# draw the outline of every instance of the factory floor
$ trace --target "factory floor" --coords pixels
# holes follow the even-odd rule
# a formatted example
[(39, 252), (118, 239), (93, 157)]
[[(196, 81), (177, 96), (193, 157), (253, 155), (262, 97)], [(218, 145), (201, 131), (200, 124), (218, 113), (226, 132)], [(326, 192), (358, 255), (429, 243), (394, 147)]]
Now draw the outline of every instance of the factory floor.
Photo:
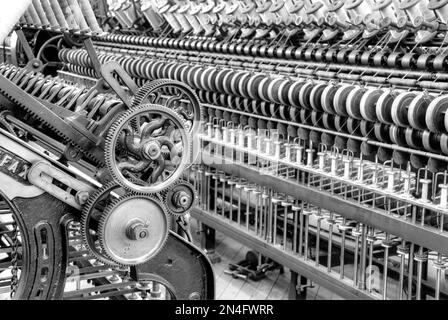
[[(287, 268), (282, 275), (279, 270), (269, 271), (264, 279), (258, 281), (246, 280), (238, 278), (234, 278), (223, 271), (227, 269), (230, 262), (237, 263), (242, 260), (250, 249), (244, 246), (232, 239), (216, 231), (216, 253), (221, 259), (221, 261), (213, 264), (213, 268), (215, 273), (216, 287), (216, 299), (221, 300), (287, 300), (289, 292), (290, 272)], [(330, 300), (341, 299), (340, 297), (332, 293), (326, 289), (313, 283), (314, 288), (307, 288), (307, 299), (312, 300)], [(200, 234), (196, 233), (197, 227), (196, 220), (191, 223), (194, 242), (197, 246), (201, 247), (201, 238)]]

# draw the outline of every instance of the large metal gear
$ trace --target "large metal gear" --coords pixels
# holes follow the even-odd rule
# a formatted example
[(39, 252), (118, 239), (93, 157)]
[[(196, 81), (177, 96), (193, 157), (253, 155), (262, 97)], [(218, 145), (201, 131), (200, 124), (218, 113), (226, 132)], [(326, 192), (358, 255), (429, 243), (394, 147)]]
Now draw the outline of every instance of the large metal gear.
[(102, 249), (107, 257), (112, 261), (120, 265), (136, 265), (141, 264), (151, 259), (162, 249), (166, 242), (169, 234), (170, 224), (165, 207), (156, 197), (143, 194), (128, 194), (118, 199), (114, 200), (107, 206), (100, 219), (99, 224), (99, 241)]
[(174, 110), (185, 120), (189, 132), (193, 135), (199, 131), (200, 123), (203, 118), (202, 110), (199, 99), (195, 92), (188, 86), (181, 82), (176, 80), (166, 79), (159, 79), (147, 82), (142, 86), (134, 97), (133, 102), (133, 108), (145, 103), (160, 104)]
[(141, 87), (133, 99), (133, 108), (144, 103), (150, 103), (163, 105), (176, 111), (184, 120), (192, 139), (193, 148), (192, 159), (191, 163), (195, 162), (199, 154), (199, 141), (197, 137), (203, 117), (203, 111), (198, 97), (194, 91), (187, 85), (180, 81), (169, 79), (157, 79), (146, 83)]
[(186, 181), (180, 180), (162, 193), (162, 197), (165, 205), (169, 213), (175, 216), (180, 216), (184, 215), (189, 212), (195, 203), (197, 198), (197, 195), (193, 185)]
[(185, 122), (176, 112), (165, 106), (146, 104), (134, 108), (126, 112), (115, 121), (110, 130), (106, 141), (105, 154), (106, 165), (113, 179), (129, 190), (141, 193), (157, 193), (167, 188), (180, 177), (184, 169), (191, 165), (191, 156), (192, 150), (190, 134), (186, 130)]
[(83, 241), (87, 248), (98, 260), (107, 265), (116, 266), (116, 262), (108, 258), (104, 252), (98, 238), (98, 232), (99, 222), (104, 210), (114, 197), (112, 193), (113, 191), (118, 192), (116, 191), (122, 187), (118, 183), (114, 182), (109, 182), (101, 187), (93, 194), (89, 198), (83, 208), (81, 219), (81, 233)]

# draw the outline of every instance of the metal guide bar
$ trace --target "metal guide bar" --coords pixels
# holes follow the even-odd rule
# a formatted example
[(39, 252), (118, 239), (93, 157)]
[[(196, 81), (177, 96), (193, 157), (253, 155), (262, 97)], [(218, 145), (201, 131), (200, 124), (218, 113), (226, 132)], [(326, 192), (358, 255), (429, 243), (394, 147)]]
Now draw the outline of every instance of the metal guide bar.
[[(441, 207), (430, 202), (422, 201), (415, 198), (406, 196), (404, 193), (392, 192), (386, 191), (370, 184), (362, 183), (358, 181), (347, 179), (342, 176), (338, 176), (328, 172), (306, 165), (296, 163), (260, 153), (255, 150), (249, 151), (245, 148), (233, 145), (231, 147), (234, 151), (239, 152), (246, 153), (252, 156), (255, 156), (266, 161), (271, 161), (279, 165), (283, 165), (288, 168), (293, 169), (299, 169), (300, 171), (318, 175), (318, 176), (340, 182), (346, 185), (362, 189), (366, 191), (379, 194), (398, 201), (424, 208), (438, 212), (446, 213), (446, 208)], [(207, 137), (201, 136), (201, 140), (223, 147), (229, 147), (225, 143)]]
[(342, 280), (336, 275), (327, 272), (326, 268), (322, 266), (316, 267), (311, 260), (306, 261), (290, 253), (279, 250), (277, 246), (272, 245), (261, 239), (257, 238), (242, 230), (228, 221), (225, 221), (217, 216), (213, 216), (205, 211), (195, 207), (191, 212), (192, 217), (200, 221), (208, 226), (221, 232), (235, 240), (288, 268), (313, 281), (333, 292), (347, 299), (379, 299), (379, 298), (353, 286), (348, 280)]
[(246, 166), (235, 164), (223, 164), (222, 158), (218, 158), (202, 152), (202, 157), (205, 163), (208, 163), (212, 167), (229, 174), (241, 177), (256, 184), (272, 187), (278, 192), (295, 197), (327, 210), (334, 212), (342, 216), (379, 229), (444, 254), (448, 254), (448, 235), (444, 232), (437, 231), (433, 229), (416, 225), (393, 216), (340, 197), (302, 185), (296, 183), (283, 178), (269, 175), (261, 175), (258, 171)]

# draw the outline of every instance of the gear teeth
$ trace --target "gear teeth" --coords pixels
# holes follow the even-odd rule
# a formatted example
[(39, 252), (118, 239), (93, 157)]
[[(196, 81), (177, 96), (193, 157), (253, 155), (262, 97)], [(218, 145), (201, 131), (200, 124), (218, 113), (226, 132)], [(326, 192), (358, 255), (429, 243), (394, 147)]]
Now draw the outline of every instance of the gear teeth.
[(105, 244), (104, 236), (106, 221), (107, 218), (119, 204), (133, 198), (144, 197), (150, 199), (158, 204), (162, 210), (166, 218), (166, 222), (167, 224), (166, 229), (170, 231), (171, 227), (171, 223), (168, 215), (167, 210), (163, 202), (153, 195), (149, 195), (145, 193), (129, 193), (117, 199), (112, 200), (110, 204), (106, 207), (101, 217), (99, 222), (98, 235), (100, 245), (108, 259), (112, 261), (119, 266), (133, 266), (141, 264), (151, 259), (157, 255), (165, 246), (169, 235), (169, 231), (166, 234), (164, 239), (160, 245), (156, 253), (154, 253), (152, 257), (147, 260), (134, 264), (124, 264), (118, 261), (108, 254)]
[(119, 267), (123, 265), (118, 264), (104, 256), (99, 253), (96, 248), (92, 248), (88, 237), (90, 237), (89, 233), (88, 218), (93, 211), (97, 203), (105, 193), (113, 190), (121, 186), (117, 183), (113, 181), (104, 185), (95, 191), (88, 199), (83, 208), (81, 216), (81, 233), (83, 241), (89, 252), (98, 260), (107, 265), (115, 267)]
[[(165, 113), (176, 120), (180, 125), (182, 130), (186, 133), (184, 120), (174, 111), (162, 105), (146, 104), (131, 109), (122, 114), (111, 126), (108, 133), (105, 145), (105, 162), (109, 172), (113, 179), (119, 183), (124, 188), (129, 191), (137, 193), (153, 194), (164, 190), (169, 187), (169, 185), (156, 188), (155, 187), (151, 188), (147, 186), (139, 188), (122, 177), (119, 173), (117, 164), (114, 155), (114, 150), (118, 136), (120, 133), (123, 125), (130, 119), (141, 112), (146, 111), (160, 111)], [(188, 151), (183, 153), (183, 157), (188, 157), (187, 162), (191, 162), (193, 150), (191, 135), (187, 134), (183, 137), (187, 140)], [(178, 179), (182, 174), (184, 169), (186, 169), (192, 163), (187, 163), (183, 160), (183, 164), (176, 169), (174, 174), (176, 174)]]

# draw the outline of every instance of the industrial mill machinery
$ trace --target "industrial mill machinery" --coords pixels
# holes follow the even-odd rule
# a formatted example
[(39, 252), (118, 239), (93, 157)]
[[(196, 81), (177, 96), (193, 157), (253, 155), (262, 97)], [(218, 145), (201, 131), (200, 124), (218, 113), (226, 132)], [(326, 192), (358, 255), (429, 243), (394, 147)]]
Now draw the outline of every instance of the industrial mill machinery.
[[(121, 220), (116, 214), (145, 200), (185, 224), (190, 216), (201, 223), (206, 251), (212, 259), (215, 229), (291, 270), (291, 298), (305, 297), (308, 286), (314, 282), (347, 299), (447, 299), (448, 293), (447, 273), (448, 155), (448, 0), (193, 0), (93, 1), (95, 10), (86, 12), (85, 1), (79, 1), (83, 19), (69, 20), (64, 2), (74, 11), (71, 1), (36, 0), (3, 46), (0, 88), (3, 95), (2, 134), (15, 141), (43, 145), (62, 157), (64, 165), (93, 167), (94, 178), (104, 185), (96, 195), (90, 192), (85, 204), (79, 205), (83, 218), (78, 221), (83, 245), (103, 263), (129, 264), (114, 253), (103, 227)], [(168, 119), (175, 131), (154, 131), (161, 119)], [(28, 172), (26, 182), (46, 191), (45, 185)], [(145, 250), (144, 265), (152, 264), (158, 257)], [(120, 194), (101, 210), (96, 207), (112, 194)], [(197, 203), (183, 202), (197, 194)], [(129, 230), (142, 228), (131, 223)], [(176, 154), (177, 146), (182, 146), (182, 153)]]
[[(192, 89), (182, 83), (166, 80), (153, 81), (142, 91), (116, 61), (99, 62), (91, 37), (104, 35), (89, 0), (42, 1), (32, 3), (7, 42), (10, 48), (2, 53), (8, 56), (0, 66), (0, 127), (0, 173), (1, 279), (0, 292), (3, 299), (212, 299), (214, 295), (214, 277), (209, 260), (191, 241), (188, 226), (188, 214), (197, 196), (193, 186), (182, 178), (183, 171), (191, 166), (197, 156), (193, 148), (202, 115), (199, 102)], [(91, 87), (80, 86), (53, 75), (62, 65), (53, 59), (60, 47), (85, 47), (97, 69), (99, 80)], [(171, 94), (170, 99), (157, 100), (161, 93)]]

